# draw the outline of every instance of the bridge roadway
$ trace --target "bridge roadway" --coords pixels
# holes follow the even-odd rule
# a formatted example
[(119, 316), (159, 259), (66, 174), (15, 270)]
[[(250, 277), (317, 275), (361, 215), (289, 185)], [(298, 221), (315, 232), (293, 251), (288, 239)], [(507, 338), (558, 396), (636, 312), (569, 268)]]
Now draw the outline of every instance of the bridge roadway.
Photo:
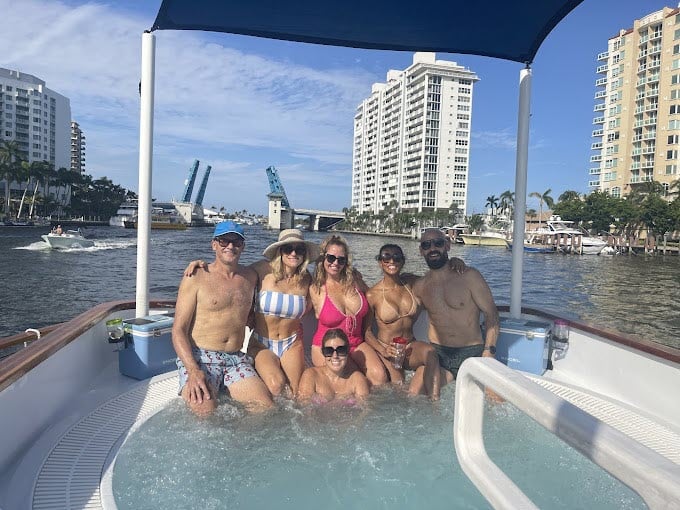
[(302, 215), (309, 216), (312, 229), (316, 231), (320, 230), (324, 230), (344, 219), (345, 217), (343, 212), (328, 211), (307, 209), (303, 209), (293, 208), (293, 215)]

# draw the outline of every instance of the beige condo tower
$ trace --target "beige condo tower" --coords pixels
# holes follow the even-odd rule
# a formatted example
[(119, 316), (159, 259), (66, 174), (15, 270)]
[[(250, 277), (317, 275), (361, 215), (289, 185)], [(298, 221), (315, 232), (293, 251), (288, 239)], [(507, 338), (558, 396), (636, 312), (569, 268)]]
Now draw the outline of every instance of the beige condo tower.
[(680, 148), (680, 9), (667, 7), (634, 21), (633, 28), (622, 29), (619, 34), (609, 39), (607, 51), (599, 53), (597, 72), (600, 76), (595, 83), (598, 89), (595, 95), (595, 113), (589, 185), (591, 189), (606, 192), (615, 197), (622, 197), (648, 182), (657, 181), (668, 191), (672, 183), (679, 178), (678, 171)]

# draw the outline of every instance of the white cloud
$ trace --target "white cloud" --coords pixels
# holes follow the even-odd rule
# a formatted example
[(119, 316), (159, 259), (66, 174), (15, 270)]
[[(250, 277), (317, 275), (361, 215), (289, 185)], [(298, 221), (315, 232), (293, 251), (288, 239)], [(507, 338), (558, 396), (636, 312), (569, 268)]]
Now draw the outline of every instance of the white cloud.
[[(353, 113), (358, 102), (366, 96), (375, 77), (361, 70), (337, 69), (322, 71), (287, 61), (287, 55), (261, 56), (223, 47), (198, 32), (156, 32), (156, 112), (154, 128), (154, 195), (163, 198), (180, 195), (187, 170), (195, 157), (214, 167), (207, 196), (236, 192), (243, 208), (248, 200), (262, 202), (251, 208), (266, 210), (265, 197), (255, 197), (250, 188), (269, 190), (261, 160), (296, 162), (296, 173), (287, 175), (283, 182), (349, 188)], [(81, 124), (87, 139), (87, 172), (97, 177), (103, 174), (129, 188), (137, 189), (137, 167), (141, 33), (151, 20), (115, 10), (115, 5), (89, 4), (73, 6), (58, 2), (33, 0), (0, 0), (0, 30), (4, 41), (2, 65), (45, 79), (47, 86), (71, 99), (72, 117)], [(346, 204), (346, 196), (337, 206)], [(217, 188), (229, 185), (229, 190)]]

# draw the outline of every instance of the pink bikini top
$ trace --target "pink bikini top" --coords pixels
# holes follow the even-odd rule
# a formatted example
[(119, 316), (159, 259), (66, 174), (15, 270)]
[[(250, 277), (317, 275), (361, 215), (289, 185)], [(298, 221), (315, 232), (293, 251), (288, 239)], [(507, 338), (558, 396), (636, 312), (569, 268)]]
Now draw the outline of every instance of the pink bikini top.
[(367, 314), (369, 307), (366, 297), (359, 289), (355, 288), (360, 297), (361, 305), (358, 311), (354, 314), (345, 315), (338, 309), (329, 297), (325, 285), (324, 290), (326, 293), (322, 308), (318, 318), (318, 324), (317, 329), (313, 338), (313, 345), (320, 346), (323, 337), (327, 330), (337, 328), (341, 329), (347, 334), (350, 345), (350, 352), (354, 351), (356, 347), (364, 341), (362, 334), (363, 319)]

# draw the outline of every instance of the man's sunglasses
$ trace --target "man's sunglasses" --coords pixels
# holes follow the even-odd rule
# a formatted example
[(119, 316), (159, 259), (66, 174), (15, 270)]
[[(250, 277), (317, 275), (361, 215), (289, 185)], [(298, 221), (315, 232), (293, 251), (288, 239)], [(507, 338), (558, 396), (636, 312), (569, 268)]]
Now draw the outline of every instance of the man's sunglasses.
[(325, 346), (320, 349), (324, 357), (332, 357), (335, 352), (339, 357), (345, 357), (348, 355), (349, 349), (348, 345), (342, 345), (335, 348), (329, 346)]
[(387, 262), (392, 261), (399, 264), (404, 262), (405, 258), (402, 254), (397, 253), (391, 254), (393, 253), (383, 253), (378, 256), (378, 260), (383, 262)]
[(420, 248), (423, 250), (429, 250), (433, 244), (436, 248), (441, 248), (445, 246), (447, 240), (440, 238), (437, 239), (424, 241), (423, 240), (420, 244)]
[(217, 237), (213, 239), (218, 242), (221, 247), (226, 247), (230, 244), (237, 248), (241, 248), (244, 244), (244, 240), (240, 237)]
[(303, 244), (284, 244), (280, 249), (283, 254), (288, 255), (294, 252), (298, 255), (306, 255), (306, 246)]
[(331, 265), (335, 263), (337, 261), (338, 265), (342, 265), (341, 266), (345, 265), (347, 261), (347, 257), (343, 256), (336, 257), (335, 255), (330, 254), (326, 254), (325, 256), (325, 260)]

